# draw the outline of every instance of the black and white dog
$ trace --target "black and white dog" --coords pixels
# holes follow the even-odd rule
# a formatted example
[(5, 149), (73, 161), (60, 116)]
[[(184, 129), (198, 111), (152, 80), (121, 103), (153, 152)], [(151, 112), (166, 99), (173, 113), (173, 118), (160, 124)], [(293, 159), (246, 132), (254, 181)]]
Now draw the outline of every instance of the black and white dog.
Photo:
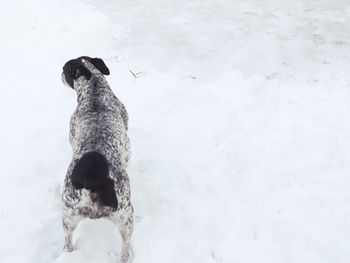
[(71, 118), (69, 139), (73, 150), (73, 157), (67, 172), (62, 195), (63, 207), (63, 226), (65, 234), (65, 240), (64, 251), (73, 251), (72, 240), (73, 231), (81, 220), (87, 217), (94, 219), (104, 217), (108, 218), (118, 227), (122, 237), (123, 244), (121, 254), (121, 262), (125, 263), (131, 261), (131, 251), (129, 243), (133, 228), (133, 209), (130, 199), (130, 191), (129, 180), (126, 170), (127, 163), (130, 157), (130, 146), (127, 134), (128, 126), (128, 115), (125, 107), (114, 94), (106, 81), (104, 75), (109, 75), (109, 70), (101, 58), (80, 57), (69, 61), (63, 67), (62, 82), (76, 91), (78, 105)]

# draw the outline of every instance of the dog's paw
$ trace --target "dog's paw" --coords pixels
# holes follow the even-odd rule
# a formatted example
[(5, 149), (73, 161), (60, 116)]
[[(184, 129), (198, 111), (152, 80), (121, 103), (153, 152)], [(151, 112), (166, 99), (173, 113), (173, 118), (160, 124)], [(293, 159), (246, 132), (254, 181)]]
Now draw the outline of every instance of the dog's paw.
[(73, 251), (73, 246), (71, 245), (65, 245), (63, 249), (63, 251), (68, 253)]
[(129, 246), (127, 246), (123, 248), (121, 254), (121, 263), (129, 263), (131, 262), (132, 254), (131, 250)]

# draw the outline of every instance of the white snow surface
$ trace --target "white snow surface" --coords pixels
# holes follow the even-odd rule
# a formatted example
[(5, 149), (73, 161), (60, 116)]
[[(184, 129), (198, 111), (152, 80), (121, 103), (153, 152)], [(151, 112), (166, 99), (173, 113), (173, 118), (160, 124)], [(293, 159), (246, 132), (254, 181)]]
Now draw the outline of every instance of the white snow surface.
[(2, 0), (0, 12), (0, 92), (1, 154), (0, 215), (0, 262), (61, 263), (97, 262), (102, 263), (119, 262), (121, 243), (117, 229), (107, 220), (84, 220), (74, 234), (75, 252), (62, 253), (64, 239), (61, 224), (60, 196), (63, 182), (72, 154), (68, 139), (70, 117), (76, 106), (76, 93), (62, 84), (60, 78), (62, 67), (67, 60), (84, 55), (103, 58), (112, 73), (107, 79), (115, 93), (125, 104), (130, 115), (129, 130), (132, 147), (132, 157), (128, 169), (132, 190), (132, 199), (135, 209), (135, 226), (132, 238), (134, 262), (201, 263), (217, 262), (242, 263), (350, 263), (350, 48), (350, 6), (348, 0), (298, 0), (292, 1), (262, 0), (191, 0), (38, 0), (22, 1)]

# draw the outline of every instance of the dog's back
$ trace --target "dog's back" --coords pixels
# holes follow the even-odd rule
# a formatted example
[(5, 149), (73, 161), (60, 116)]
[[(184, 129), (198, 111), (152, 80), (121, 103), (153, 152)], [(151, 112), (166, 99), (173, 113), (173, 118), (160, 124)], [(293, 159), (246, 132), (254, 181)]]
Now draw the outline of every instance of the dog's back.
[(82, 78), (77, 81), (75, 87), (78, 97), (78, 104), (76, 109), (71, 118), (70, 137), (74, 155), (81, 157), (86, 153), (92, 151), (98, 151), (108, 159), (115, 166), (125, 167), (128, 160), (130, 151), (129, 146), (129, 139), (127, 135), (127, 127), (128, 117), (124, 106), (117, 98), (112, 91), (101, 72), (100, 72), (88, 62), (85, 62), (85, 66), (92, 72), (92, 76), (90, 80)]

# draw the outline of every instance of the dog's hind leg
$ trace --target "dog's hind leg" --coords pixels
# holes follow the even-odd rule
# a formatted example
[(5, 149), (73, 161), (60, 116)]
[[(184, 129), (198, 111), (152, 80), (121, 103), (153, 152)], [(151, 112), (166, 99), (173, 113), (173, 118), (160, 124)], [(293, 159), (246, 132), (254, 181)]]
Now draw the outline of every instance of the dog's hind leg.
[(128, 207), (127, 212), (122, 213), (118, 216), (110, 218), (113, 223), (117, 226), (120, 232), (122, 239), (121, 261), (121, 263), (127, 263), (131, 262), (132, 257), (132, 253), (130, 243), (130, 239), (132, 234), (133, 228), (133, 209), (131, 205)]
[(121, 232), (122, 239), (123, 245), (122, 243), (121, 258), (121, 262), (124, 263), (131, 262), (131, 256), (132, 256), (130, 244), (130, 240), (133, 228), (133, 220), (131, 215), (131, 218), (128, 219), (126, 223), (120, 225), (119, 228), (120, 234)]
[(82, 216), (75, 214), (72, 213), (72, 211), (70, 213), (66, 210), (70, 210), (72, 209), (63, 209), (63, 226), (65, 237), (64, 251), (67, 252), (71, 252), (73, 249), (72, 239), (73, 233), (78, 224), (83, 218)]

